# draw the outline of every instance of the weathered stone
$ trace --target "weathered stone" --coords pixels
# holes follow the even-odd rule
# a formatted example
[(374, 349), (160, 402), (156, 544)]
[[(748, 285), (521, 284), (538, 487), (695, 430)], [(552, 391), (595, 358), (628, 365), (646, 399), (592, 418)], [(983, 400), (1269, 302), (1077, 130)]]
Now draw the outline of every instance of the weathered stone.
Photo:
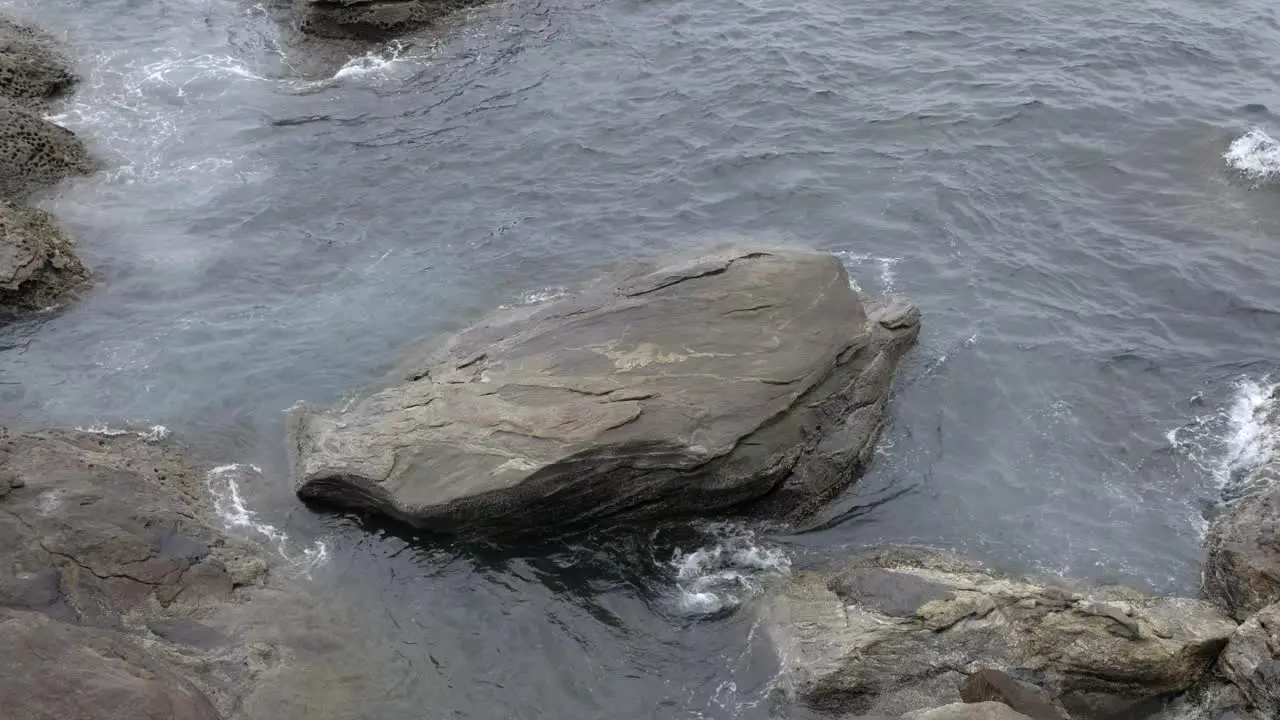
[(47, 121), (34, 113), (18, 107), (0, 105), (0, 199), (21, 200), (38, 190), (52, 186), (68, 177), (92, 172), (98, 167), (78, 137), (69, 130)]
[(88, 284), (89, 274), (76, 256), (69, 240), (47, 212), (0, 200), (0, 315), (48, 308)]
[(973, 704), (963, 703), (956, 703), (937, 708), (912, 712), (902, 716), (902, 720), (1032, 720), (1027, 716), (1015, 711), (1005, 704), (994, 702), (982, 702)]
[(751, 504), (755, 511), (782, 518), (801, 518), (852, 482), (872, 456), (895, 367), (918, 335), (918, 313), (911, 305), (893, 304), (865, 311), (837, 257), (792, 249), (731, 250), (689, 261), (611, 276), (564, 300), (495, 313), (398, 370), (390, 386), (373, 392), (346, 409), (321, 414), (303, 408), (293, 414), (292, 450), (299, 496), (350, 508), (378, 511), (423, 528), (444, 532), (519, 532), (592, 522), (725, 513)]
[[(1204, 573), (1204, 585), (1206, 593), (1229, 610), (1240, 621), (1272, 603), (1280, 601), (1280, 484), (1259, 483), (1264, 489), (1237, 501), (1215, 521), (1206, 540), (1208, 557)], [(1275, 468), (1269, 465), (1256, 472), (1274, 472)]]
[(69, 62), (48, 34), (30, 27), (20, 25), (0, 16), (0, 96), (26, 106), (37, 106), (68, 91), (78, 81)]
[(462, 8), (479, 4), (483, 0), (294, 0), (294, 7), (299, 29), (306, 34), (331, 38), (354, 38), (368, 40), (381, 40), (418, 29)]
[[(1120, 587), (1068, 592), (992, 571), (944, 553), (912, 548), (873, 549), (855, 556), (841, 573), (798, 573), (766, 603), (766, 626), (779, 649), (786, 688), (800, 702), (829, 712), (899, 714), (952, 702), (963, 677), (989, 667), (1033, 682), (1059, 700), (1074, 720), (1108, 720), (1138, 716), (1159, 706), (1167, 697), (1191, 687), (1213, 662), (1235, 628), (1233, 621), (1207, 602), (1181, 598), (1153, 598)], [(851, 593), (847, 579), (869, 568), (916, 578), (891, 583), (880, 579)], [(931, 596), (910, 614), (900, 610)], [(868, 597), (879, 591), (890, 597)]]
[(1240, 625), (1232, 636), (1220, 658), (1218, 669), (1223, 678), (1236, 686), (1250, 708), (1256, 710), (1265, 717), (1280, 717), (1280, 602), (1266, 607)]
[(55, 620), (42, 613), (0, 609), (0, 715), (25, 720), (137, 720), (141, 718), (164, 718), (168, 720), (222, 720), (199, 690), (141, 651), (126, 635), (108, 630), (77, 626)]
[(194, 612), (231, 601), (236, 588), (259, 581), (266, 567), (249, 547), (221, 536), (205, 520), (204, 478), (175, 451), (149, 444), (133, 434), (109, 437), (67, 430), (16, 436), (4, 469), (25, 482), (0, 502), (0, 597), (27, 598), (14, 603), (22, 607), (61, 606), (79, 622), (111, 626), (123, 615), (136, 610)]
[(985, 668), (970, 675), (961, 685), (959, 689), (960, 696), (965, 703), (999, 702), (1035, 720), (1070, 720), (1069, 716), (1055, 704), (1049, 694), (1039, 687), (1016, 679), (1001, 671)]

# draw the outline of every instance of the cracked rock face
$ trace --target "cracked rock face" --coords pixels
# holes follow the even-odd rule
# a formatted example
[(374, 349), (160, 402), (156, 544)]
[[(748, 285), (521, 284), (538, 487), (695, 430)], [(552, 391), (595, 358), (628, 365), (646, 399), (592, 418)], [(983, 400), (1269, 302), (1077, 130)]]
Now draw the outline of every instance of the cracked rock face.
[(1210, 667), (1235, 629), (1235, 622), (1209, 603), (1192, 599), (1150, 597), (1126, 588), (1112, 587), (1078, 591), (1002, 575), (947, 554), (916, 548), (881, 548), (858, 554), (840, 572), (798, 574), (774, 593), (765, 608), (765, 625), (780, 653), (784, 681), (794, 700), (826, 712), (897, 715), (960, 700), (959, 688), (982, 669), (994, 669), (1043, 690), (1076, 720), (1108, 720), (1139, 717), (1168, 697), (1192, 686)]
[(266, 569), (246, 547), (231, 542), (213, 531), (203, 519), (203, 476), (185, 467), (177, 456), (128, 435), (110, 438), (72, 431), (52, 431), (12, 438), (0, 471), (21, 487), (11, 488), (0, 503), (0, 605), (36, 610), (81, 623), (115, 627), (129, 613), (216, 606), (231, 600), (236, 588), (254, 582)]
[(919, 332), (918, 311), (903, 303), (864, 309), (837, 257), (792, 249), (732, 250), (660, 268), (646, 267), (604, 278), (576, 295), (552, 303), (497, 312), (405, 364), (385, 386), (343, 410), (293, 414), (292, 450), (299, 496), (350, 508), (377, 511), (425, 529), (443, 532), (522, 532), (607, 520), (629, 520), (715, 514), (751, 504), (761, 512), (789, 520), (806, 514), (853, 481), (868, 461), (877, 439), (893, 373)]
[[(1270, 487), (1240, 500), (1214, 522), (1206, 539), (1208, 554), (1204, 575), (1205, 592), (1225, 607), (1238, 619), (1242, 620), (1271, 603), (1280, 601), (1280, 483), (1274, 483)], [(1259, 472), (1275, 473), (1277, 469), (1274, 465), (1268, 465)]]
[(1221, 676), (1237, 688), (1246, 706), (1265, 717), (1280, 717), (1280, 602), (1265, 608), (1241, 624), (1230, 640), (1220, 659), (1218, 668)]
[[(187, 720), (215, 720), (235, 705), (243, 670), (237, 652), (215, 627), (204, 625), (243, 599), (243, 590), (264, 580), (266, 568), (259, 551), (214, 530), (205, 498), (205, 475), (189, 465), (179, 451), (127, 435), (109, 437), (72, 430), (10, 435), (0, 427), (0, 709), (0, 716), (37, 719), (90, 718), (106, 720), (160, 717)], [(217, 647), (227, 660), (207, 652)]]
[(468, 6), (480, 4), (481, 0), (294, 0), (294, 11), (300, 31), (314, 36), (332, 38), (352, 38), (366, 40), (382, 40), (423, 27), (446, 15)]

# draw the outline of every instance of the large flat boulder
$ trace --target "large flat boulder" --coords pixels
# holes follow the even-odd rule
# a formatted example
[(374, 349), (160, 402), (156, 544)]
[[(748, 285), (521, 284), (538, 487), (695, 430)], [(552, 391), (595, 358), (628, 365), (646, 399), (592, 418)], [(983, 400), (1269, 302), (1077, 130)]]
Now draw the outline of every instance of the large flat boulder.
[(42, 31), (0, 17), (0, 96), (23, 106), (37, 107), (65, 93), (76, 83), (77, 79), (69, 61), (51, 37)]
[(49, 214), (43, 211), (0, 200), (0, 317), (17, 312), (44, 309), (56, 304), (87, 284), (89, 274), (75, 254), (71, 242)]
[[(1206, 540), (1208, 557), (1203, 576), (1206, 593), (1230, 611), (1237, 619), (1242, 620), (1265, 607), (1280, 600), (1280, 484), (1260, 483), (1263, 489), (1235, 502), (1212, 526)], [(1276, 469), (1269, 465), (1259, 472), (1272, 472)]]
[(299, 496), (347, 508), (376, 511), (425, 529), (444, 532), (514, 532), (593, 522), (724, 513), (750, 504), (778, 518), (801, 517), (850, 484), (868, 461), (878, 438), (893, 372), (919, 332), (918, 313), (913, 306), (894, 303), (865, 309), (837, 257), (794, 249), (748, 249), (727, 251), (661, 267), (648, 266), (610, 276), (561, 301), (498, 312), (411, 359), (390, 380), (345, 409), (317, 412), (304, 408), (292, 414), (292, 450)]
[(438, 19), (464, 7), (478, 4), (483, 0), (293, 0), (296, 19), (299, 29), (306, 34), (329, 38), (352, 38), (366, 40), (381, 40), (426, 26)]
[[(1212, 665), (1237, 625), (1210, 603), (1194, 599), (1150, 597), (1122, 587), (1080, 589), (1037, 583), (987, 569), (944, 553), (917, 548), (879, 548), (860, 553), (835, 573), (799, 573), (776, 591), (764, 608), (765, 626), (779, 650), (785, 687), (796, 701), (827, 713), (899, 715), (956, 701), (971, 675), (992, 668), (1043, 690), (1076, 720), (1118, 720), (1143, 716), (1167, 698), (1194, 685)], [(1006, 688), (1002, 700), (1013, 697)]]

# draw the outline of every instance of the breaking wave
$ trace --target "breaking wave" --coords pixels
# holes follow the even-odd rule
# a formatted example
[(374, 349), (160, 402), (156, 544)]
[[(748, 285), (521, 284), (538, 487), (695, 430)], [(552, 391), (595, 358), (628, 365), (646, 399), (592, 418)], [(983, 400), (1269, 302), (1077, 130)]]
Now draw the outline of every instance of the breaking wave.
[(711, 543), (688, 553), (677, 547), (669, 563), (676, 575), (676, 608), (681, 614), (689, 616), (707, 616), (733, 610), (746, 600), (759, 595), (763, 590), (763, 581), (787, 577), (790, 573), (791, 560), (782, 549), (759, 540), (754, 531), (736, 523), (719, 522), (705, 524), (700, 528), (711, 537)]
[(1231, 143), (1223, 156), (1230, 168), (1238, 174), (1255, 181), (1271, 181), (1280, 176), (1280, 143), (1260, 129), (1255, 128)]
[(1277, 450), (1280, 446), (1280, 383), (1273, 383), (1266, 377), (1259, 379), (1242, 378), (1235, 382), (1232, 398), (1226, 406), (1216, 412), (1199, 417), (1187, 425), (1169, 432), (1167, 436), (1171, 446), (1179, 450), (1208, 472), (1223, 502), (1228, 503), (1253, 493), (1269, 482), (1269, 475), (1258, 471), (1277, 458)]

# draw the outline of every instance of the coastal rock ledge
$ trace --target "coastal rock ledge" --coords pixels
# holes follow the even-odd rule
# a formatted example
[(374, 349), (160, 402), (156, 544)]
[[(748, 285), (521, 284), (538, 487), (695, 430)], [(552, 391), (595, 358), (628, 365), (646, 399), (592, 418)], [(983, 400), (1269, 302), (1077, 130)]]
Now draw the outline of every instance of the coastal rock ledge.
[(765, 248), (726, 251), (658, 268), (647, 266), (605, 277), (575, 295), (548, 303), (500, 311), (413, 358), (384, 385), (342, 410), (321, 413), (302, 408), (292, 413), (292, 451), (299, 497), (348, 508), (377, 511), (427, 530), (450, 533), (539, 531), (583, 523), (706, 515), (746, 509), (789, 520), (805, 515), (854, 481), (873, 453), (894, 370), (919, 333), (919, 313), (911, 304), (892, 302), (864, 308), (837, 257), (806, 250)]
[[(798, 703), (831, 716), (902, 716), (946, 703), (996, 700), (1035, 720), (1134, 720), (1158, 713), (1166, 701), (1191, 688), (1207, 675), (1236, 629), (1236, 622), (1209, 602), (1187, 598), (1152, 597), (1124, 587), (1077, 588), (1036, 582), (1003, 574), (946, 553), (916, 547), (884, 547), (858, 552), (834, 573), (800, 572), (776, 589), (762, 609), (762, 624), (779, 651), (784, 689)], [(1240, 668), (1255, 677), (1251, 660), (1259, 654), (1242, 646)]]

